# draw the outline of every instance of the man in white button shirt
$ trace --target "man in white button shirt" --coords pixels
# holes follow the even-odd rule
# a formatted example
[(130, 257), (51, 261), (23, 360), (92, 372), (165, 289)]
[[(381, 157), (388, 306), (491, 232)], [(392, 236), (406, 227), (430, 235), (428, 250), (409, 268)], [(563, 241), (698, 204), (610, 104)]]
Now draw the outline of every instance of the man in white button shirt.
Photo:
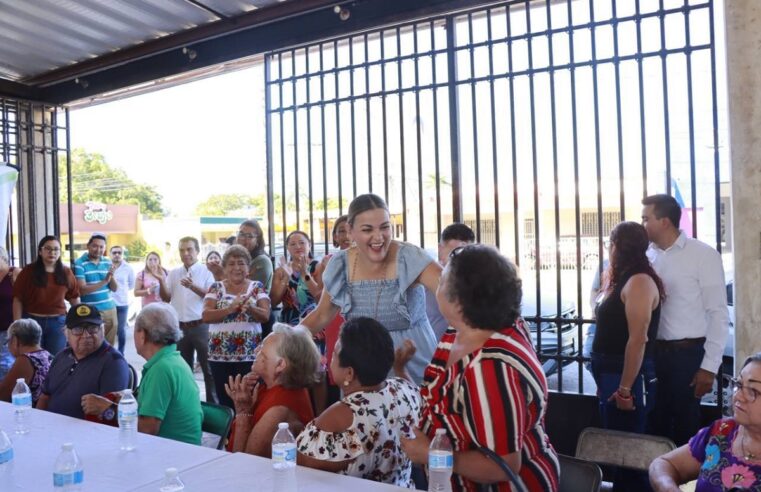
[(642, 219), (651, 243), (648, 255), (655, 270), (662, 280), (665, 288), (666, 298), (663, 302), (655, 349), (656, 374), (658, 379), (655, 407), (651, 415), (651, 433), (669, 437), (679, 446), (685, 444), (700, 428), (700, 398), (710, 390), (720, 367), (728, 333), (729, 320), (723, 267), (720, 254), (707, 244), (688, 237), (678, 227), (681, 217), (681, 207), (674, 198), (668, 195), (653, 195), (643, 199)]
[(178, 341), (177, 347), (183, 357), (193, 370), (194, 350), (197, 354), (204, 379), (207, 402), (216, 403), (216, 397), (212, 375), (208, 363), (208, 353), (209, 329), (208, 324), (202, 323), (203, 300), (214, 280), (212, 273), (202, 264), (198, 261), (199, 245), (197, 239), (193, 237), (184, 237), (180, 239), (178, 248), (183, 265), (172, 270), (165, 280), (158, 276), (161, 298), (172, 305), (177, 312), (183, 337)]

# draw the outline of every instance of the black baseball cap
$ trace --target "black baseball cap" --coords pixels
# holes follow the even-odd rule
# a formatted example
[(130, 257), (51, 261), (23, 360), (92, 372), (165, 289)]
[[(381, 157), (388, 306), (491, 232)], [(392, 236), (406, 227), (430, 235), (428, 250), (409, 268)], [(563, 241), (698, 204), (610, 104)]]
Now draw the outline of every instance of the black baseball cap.
[(99, 311), (95, 306), (85, 304), (81, 304), (76, 306), (72, 306), (68, 312), (66, 318), (65, 323), (67, 327), (73, 327), (85, 324), (92, 324), (99, 325), (103, 324), (103, 321)]

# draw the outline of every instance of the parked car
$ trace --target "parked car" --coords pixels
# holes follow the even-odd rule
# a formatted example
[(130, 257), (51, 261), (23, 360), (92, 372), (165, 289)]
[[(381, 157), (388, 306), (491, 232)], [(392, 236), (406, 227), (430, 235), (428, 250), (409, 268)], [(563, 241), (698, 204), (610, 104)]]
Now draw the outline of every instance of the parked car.
[[(524, 290), (522, 309), (522, 314), (530, 329), (533, 342), (542, 363), (545, 374), (549, 376), (557, 372), (561, 364), (555, 359), (550, 357), (558, 355), (572, 357), (578, 355), (580, 347), (579, 331), (575, 322), (576, 312), (575, 303), (562, 301), (559, 312), (555, 295), (551, 293), (541, 296), (540, 314), (538, 315), (535, 291), (531, 292)], [(562, 365), (570, 363), (572, 361), (565, 361)], [(544, 321), (539, 321), (540, 317)]]

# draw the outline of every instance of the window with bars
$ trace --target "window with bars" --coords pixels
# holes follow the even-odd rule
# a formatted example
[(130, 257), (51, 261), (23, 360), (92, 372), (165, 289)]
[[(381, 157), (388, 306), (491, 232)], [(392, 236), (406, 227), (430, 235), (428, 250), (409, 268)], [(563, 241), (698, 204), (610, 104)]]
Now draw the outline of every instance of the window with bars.
[[(726, 136), (726, 119), (720, 112), (723, 80), (717, 66), (716, 10), (713, 0), (675, 0), (624, 2), (612, 0), (514, 0), (449, 15), (364, 32), (271, 53), (266, 58), (267, 131), (270, 202), (290, 193), (305, 197), (292, 212), (276, 215), (270, 203), (271, 244), (277, 244), (295, 225), (309, 226), (317, 251), (328, 250), (328, 229), (318, 227), (344, 212), (353, 196), (371, 191), (385, 198), (396, 221), (398, 238), (432, 248), (442, 228), (455, 220), (472, 225), (479, 241), (493, 244), (522, 267), (525, 295), (533, 307), (523, 314), (533, 323), (552, 323), (568, 302), (575, 306), (570, 321), (557, 335), (556, 352), (539, 350), (542, 360), (560, 367), (576, 359), (591, 315), (586, 300), (593, 278), (587, 265), (598, 265), (604, 238), (620, 219), (639, 220), (643, 195), (680, 192), (692, 221), (692, 234), (720, 248), (719, 179), (727, 172), (719, 141)], [(328, 199), (337, 206), (315, 210), (311, 203)], [(545, 345), (541, 331), (536, 334), (537, 348)], [(551, 383), (563, 390), (563, 377)], [(581, 391), (583, 369), (577, 365)]]

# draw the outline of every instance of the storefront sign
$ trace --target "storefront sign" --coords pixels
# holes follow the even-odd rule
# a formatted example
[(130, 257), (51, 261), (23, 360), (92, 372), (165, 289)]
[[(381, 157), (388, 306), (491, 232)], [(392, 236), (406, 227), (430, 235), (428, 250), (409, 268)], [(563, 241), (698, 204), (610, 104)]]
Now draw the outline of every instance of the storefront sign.
[(113, 213), (109, 210), (107, 208), (106, 204), (90, 201), (86, 203), (86, 207), (84, 210), (84, 220), (89, 223), (96, 222), (102, 225), (105, 224), (113, 219)]

